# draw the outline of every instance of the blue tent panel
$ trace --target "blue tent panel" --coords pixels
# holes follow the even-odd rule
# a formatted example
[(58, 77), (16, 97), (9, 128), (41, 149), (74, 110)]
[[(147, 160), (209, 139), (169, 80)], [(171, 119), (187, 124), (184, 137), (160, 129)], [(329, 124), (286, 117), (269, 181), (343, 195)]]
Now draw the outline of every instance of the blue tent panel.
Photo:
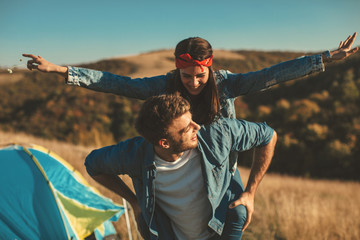
[(0, 239), (83, 239), (94, 231), (96, 239), (100, 240), (109, 235), (117, 234), (110, 220), (117, 221), (124, 211), (123, 207), (115, 204), (109, 199), (99, 194), (94, 188), (90, 187), (80, 174), (74, 170), (72, 166), (55, 154), (39, 146), (25, 147), (17, 145), (13, 145), (5, 148), (0, 148), (0, 185)]
[(109, 199), (105, 198), (101, 196), (97, 193), (93, 191), (91, 187), (85, 185), (78, 181), (75, 172), (70, 169), (66, 168), (62, 163), (50, 157), (47, 153), (34, 149), (28, 149), (36, 158), (45, 172), (49, 180), (57, 191), (67, 197), (93, 208), (106, 210), (111, 209), (118, 211), (122, 211), (120, 215), (124, 212), (123, 207), (117, 206)]
[[(0, 239), (68, 239), (67, 234), (56, 201), (50, 188), (43, 175), (28, 154), (18, 147), (10, 147), (0, 151), (0, 159), (1, 163), (0, 174)], [(46, 221), (39, 221), (42, 219), (46, 219)]]

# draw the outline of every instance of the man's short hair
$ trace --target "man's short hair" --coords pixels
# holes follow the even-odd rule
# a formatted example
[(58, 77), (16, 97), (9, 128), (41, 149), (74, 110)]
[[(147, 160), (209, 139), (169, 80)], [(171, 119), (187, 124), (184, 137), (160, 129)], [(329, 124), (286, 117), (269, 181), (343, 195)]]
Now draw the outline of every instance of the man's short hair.
[(190, 106), (189, 102), (182, 97), (177, 95), (161, 95), (152, 97), (146, 100), (142, 106), (135, 124), (137, 130), (146, 140), (155, 145), (158, 145), (160, 139), (168, 138), (168, 128), (174, 119), (179, 117), (190, 110)]

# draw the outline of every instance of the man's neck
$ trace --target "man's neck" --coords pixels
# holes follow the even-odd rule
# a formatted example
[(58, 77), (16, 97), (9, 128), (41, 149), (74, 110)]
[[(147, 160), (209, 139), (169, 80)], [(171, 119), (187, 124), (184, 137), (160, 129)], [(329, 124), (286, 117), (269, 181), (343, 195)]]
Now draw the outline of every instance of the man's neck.
[(154, 150), (157, 155), (162, 159), (165, 161), (172, 162), (173, 162), (179, 159), (184, 153), (185, 152), (178, 153), (174, 153), (170, 151), (172, 150), (161, 148), (163, 147), (155, 146), (154, 145)]

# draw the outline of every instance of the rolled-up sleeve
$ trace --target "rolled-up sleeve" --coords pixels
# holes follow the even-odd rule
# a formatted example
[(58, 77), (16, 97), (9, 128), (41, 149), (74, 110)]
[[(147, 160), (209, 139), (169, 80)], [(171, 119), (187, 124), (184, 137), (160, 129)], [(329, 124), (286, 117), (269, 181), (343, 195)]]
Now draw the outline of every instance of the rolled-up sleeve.
[(68, 66), (68, 76), (65, 80), (65, 84), (78, 86), (90, 89), (96, 91), (111, 93), (122, 96), (144, 100), (152, 96), (163, 94), (166, 92), (167, 87), (166, 83), (167, 81), (168, 75), (161, 75), (152, 77), (144, 78), (131, 78), (126, 76), (116, 75), (108, 72), (104, 72), (90, 69)]
[(267, 145), (271, 140), (273, 136), (274, 130), (265, 123), (256, 123), (243, 120), (229, 119), (227, 125), (229, 133), (230, 138), (230, 142), (233, 151), (243, 151), (248, 150), (255, 147), (261, 147)]
[(221, 74), (223, 75), (224, 79), (222, 83), (225, 92), (229, 95), (228, 97), (232, 98), (258, 91), (267, 89), (268, 88), (279, 83), (284, 82), (302, 77), (318, 72), (323, 72), (325, 69), (322, 59), (321, 55), (313, 55), (311, 56), (305, 56), (301, 57), (288, 61), (283, 62), (267, 68), (257, 71), (243, 74), (239, 73), (232, 73), (228, 71), (222, 71)]

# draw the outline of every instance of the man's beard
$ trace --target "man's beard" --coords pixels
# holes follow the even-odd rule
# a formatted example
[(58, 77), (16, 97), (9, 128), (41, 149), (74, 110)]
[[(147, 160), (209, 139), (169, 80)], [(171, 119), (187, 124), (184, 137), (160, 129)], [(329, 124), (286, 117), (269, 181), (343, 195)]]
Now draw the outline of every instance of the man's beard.
[(184, 144), (184, 142), (182, 141), (177, 142), (173, 140), (171, 140), (171, 148), (172, 152), (177, 154), (178, 153), (182, 153), (182, 152), (196, 148), (198, 146), (198, 142), (197, 140), (196, 144), (190, 145), (192, 144)]

